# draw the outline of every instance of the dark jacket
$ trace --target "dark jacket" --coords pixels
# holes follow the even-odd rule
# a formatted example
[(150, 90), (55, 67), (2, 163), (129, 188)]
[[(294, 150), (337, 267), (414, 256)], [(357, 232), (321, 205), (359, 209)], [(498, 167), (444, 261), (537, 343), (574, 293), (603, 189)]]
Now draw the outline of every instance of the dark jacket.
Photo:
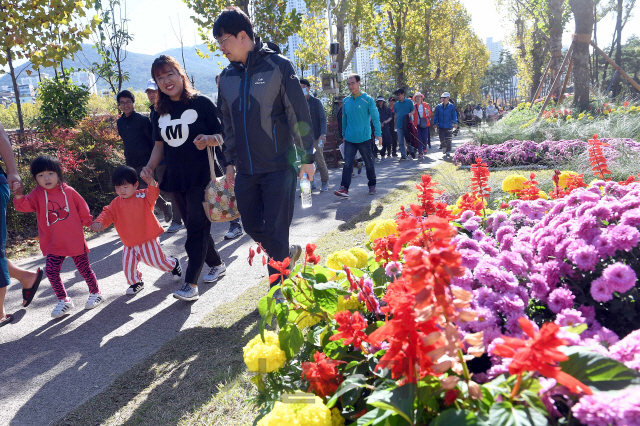
[(242, 63), (233, 62), (221, 73), (219, 89), (219, 106), (223, 117), (224, 139), (224, 153), (228, 162), (236, 165), (238, 172), (250, 175), (285, 170), (296, 161), (296, 144), (302, 157), (302, 163), (307, 164), (314, 162), (314, 150), (311, 118), (305, 97), (300, 86), (298, 77), (290, 61), (256, 38), (256, 48), (248, 54), (246, 68)]
[(407, 143), (414, 147), (417, 147), (420, 141), (418, 135), (417, 128), (413, 123), (411, 119), (411, 114), (406, 114), (403, 119), (403, 132), (405, 139), (406, 143)]
[(134, 110), (128, 118), (123, 114), (118, 118), (117, 123), (118, 132), (123, 142), (126, 165), (135, 168), (145, 166), (148, 162), (155, 143), (152, 138), (152, 125), (150, 120)]
[(388, 120), (388, 119), (393, 117), (393, 114), (391, 110), (388, 106), (384, 105), (382, 108), (378, 108), (379, 113), (379, 117), (381, 125), (384, 129), (384, 127), (389, 128), (393, 123), (393, 119), (388, 123), (384, 123), (384, 121)]
[(313, 136), (316, 141), (322, 135), (326, 135), (327, 131), (327, 121), (326, 116), (322, 102), (317, 98), (309, 94), (307, 101), (313, 127)]

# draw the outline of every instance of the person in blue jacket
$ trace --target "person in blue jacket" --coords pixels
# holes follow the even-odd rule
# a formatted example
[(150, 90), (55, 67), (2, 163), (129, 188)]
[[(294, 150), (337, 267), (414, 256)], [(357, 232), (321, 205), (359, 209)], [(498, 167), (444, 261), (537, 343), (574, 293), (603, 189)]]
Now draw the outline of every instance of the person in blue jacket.
[(446, 157), (449, 157), (452, 147), (452, 134), (453, 128), (457, 128), (457, 114), (455, 106), (449, 102), (450, 96), (449, 92), (444, 92), (440, 98), (442, 102), (436, 106), (433, 121), (433, 126), (438, 125), (439, 137), (442, 149)]
[(342, 128), (344, 140), (344, 163), (341, 186), (339, 190), (334, 191), (334, 194), (340, 197), (349, 197), (348, 191), (350, 186), (353, 168), (353, 161), (358, 150), (364, 161), (368, 180), (369, 194), (376, 195), (376, 178), (371, 140), (371, 123), (373, 123), (375, 137), (378, 143), (382, 144), (381, 129), (378, 109), (373, 98), (360, 90), (360, 76), (352, 73), (347, 80), (347, 86), (352, 94), (343, 100), (342, 119)]

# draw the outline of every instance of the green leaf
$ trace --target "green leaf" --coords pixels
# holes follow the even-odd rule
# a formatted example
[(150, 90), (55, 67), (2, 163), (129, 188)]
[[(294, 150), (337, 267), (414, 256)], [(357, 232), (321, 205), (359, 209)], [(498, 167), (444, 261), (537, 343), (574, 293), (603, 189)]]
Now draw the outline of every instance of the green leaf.
[(277, 304), (275, 308), (276, 316), (278, 323), (278, 327), (282, 328), (287, 324), (289, 313), (289, 309), (287, 304), (285, 303), (280, 303), (282, 304)]
[(387, 389), (374, 391), (367, 399), (367, 404), (377, 408), (392, 411), (405, 419), (413, 426), (413, 404), (415, 393), (415, 386), (412, 384), (408, 384), (391, 390)]
[(287, 357), (287, 360), (289, 360), (295, 356), (300, 350), (304, 342), (304, 337), (297, 325), (287, 323), (284, 327), (282, 327), (279, 333), (279, 337), (280, 347), (285, 353)]
[(520, 391), (520, 395), (522, 398), (529, 406), (545, 416), (548, 416), (548, 412), (546, 407), (538, 395), (529, 390)]
[(444, 411), (430, 423), (430, 426), (487, 426), (487, 423), (478, 417), (474, 412), (468, 410), (450, 409)]
[(489, 419), (488, 423), (492, 426), (544, 426), (548, 425), (548, 419), (537, 411), (521, 405), (514, 406), (510, 401), (503, 401), (492, 406), (489, 415)]
[(357, 419), (356, 426), (367, 426), (372, 425), (377, 422), (384, 420), (395, 414), (391, 411), (379, 409), (375, 409), (369, 411), (361, 417)]
[(260, 299), (258, 306), (259, 314), (264, 317), (271, 310), (275, 304), (275, 300), (269, 296), (265, 296)]
[(330, 314), (335, 314), (337, 310), (338, 301), (338, 297), (336, 291), (332, 289), (321, 290), (313, 289), (313, 296), (317, 304)]
[(588, 327), (586, 323), (584, 323), (577, 326), (567, 328), (566, 331), (573, 333), (578, 334), (578, 335), (584, 332)]
[(565, 354), (569, 356), (569, 360), (559, 363), (562, 371), (572, 376), (595, 391), (605, 392), (618, 391), (632, 386), (640, 388), (640, 373), (627, 367), (623, 364), (617, 361), (582, 347), (573, 346), (562, 349)]
[(336, 403), (339, 397), (348, 392), (352, 390), (361, 388), (362, 386), (366, 384), (366, 376), (359, 374), (354, 374), (349, 376), (343, 381), (334, 394), (327, 403), (327, 407), (332, 408)]

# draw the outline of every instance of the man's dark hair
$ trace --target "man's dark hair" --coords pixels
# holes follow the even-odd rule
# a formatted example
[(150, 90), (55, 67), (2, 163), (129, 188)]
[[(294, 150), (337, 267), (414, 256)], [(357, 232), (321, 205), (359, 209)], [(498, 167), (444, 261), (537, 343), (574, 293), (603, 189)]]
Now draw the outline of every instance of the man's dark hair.
[(118, 93), (116, 97), (117, 103), (120, 103), (120, 99), (123, 98), (127, 98), (131, 99), (132, 102), (135, 103), (135, 97), (133, 93), (128, 90), (122, 90), (122, 91)]
[(119, 186), (127, 184), (135, 185), (138, 181), (138, 175), (135, 169), (131, 167), (122, 165), (116, 168), (112, 175), (112, 184), (115, 186)]
[(306, 79), (301, 79), (299, 80), (300, 84), (303, 84), (307, 86), (308, 87), (312, 86), (311, 85), (310, 82)]
[(397, 89), (394, 93), (395, 95), (404, 94), (405, 94), (405, 90), (402, 88)]
[(253, 40), (254, 38), (254, 33), (253, 26), (248, 16), (239, 8), (234, 6), (235, 7), (229, 7), (221, 12), (218, 16), (213, 26), (213, 36), (216, 38), (220, 37), (225, 34), (236, 36), (243, 31)]
[(55, 172), (58, 176), (59, 181), (62, 182), (63, 178), (62, 169), (59, 160), (55, 157), (47, 155), (42, 155), (37, 157), (31, 162), (30, 167), (30, 172), (35, 180), (37, 174), (47, 171)]
[(361, 80), (361, 79), (360, 75), (356, 74), (350, 74), (347, 79), (347, 80), (353, 77), (354, 79), (355, 77), (356, 82), (360, 82)]

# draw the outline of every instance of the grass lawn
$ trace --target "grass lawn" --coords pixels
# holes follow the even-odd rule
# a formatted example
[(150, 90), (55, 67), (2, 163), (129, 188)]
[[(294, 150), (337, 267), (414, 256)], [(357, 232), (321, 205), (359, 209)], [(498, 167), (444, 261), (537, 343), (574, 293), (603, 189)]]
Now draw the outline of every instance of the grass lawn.
[[(232, 303), (217, 308), (197, 327), (183, 331), (174, 339), (168, 342), (155, 354), (120, 376), (108, 388), (65, 416), (57, 425), (179, 425), (183, 426), (202, 425), (247, 426), (253, 423), (257, 410), (247, 401), (255, 392), (242, 358), (242, 349), (258, 332), (258, 300), (267, 293), (268, 285), (266, 280), (248, 290)], [(319, 239), (317, 252), (324, 258), (333, 251), (366, 244), (364, 230), (366, 222), (373, 219), (392, 219), (402, 206), (417, 202), (415, 184), (419, 178), (417, 174), (384, 197), (375, 201), (352, 219)], [(463, 190), (469, 182), (470, 172), (445, 163), (435, 167), (432, 172), (436, 181), (442, 182), (442, 188), (448, 191)], [(490, 185), (498, 190), (502, 180), (510, 171), (492, 173)], [(550, 179), (553, 171), (536, 171), (538, 176)], [(528, 176), (530, 171), (521, 170), (514, 172)]]

